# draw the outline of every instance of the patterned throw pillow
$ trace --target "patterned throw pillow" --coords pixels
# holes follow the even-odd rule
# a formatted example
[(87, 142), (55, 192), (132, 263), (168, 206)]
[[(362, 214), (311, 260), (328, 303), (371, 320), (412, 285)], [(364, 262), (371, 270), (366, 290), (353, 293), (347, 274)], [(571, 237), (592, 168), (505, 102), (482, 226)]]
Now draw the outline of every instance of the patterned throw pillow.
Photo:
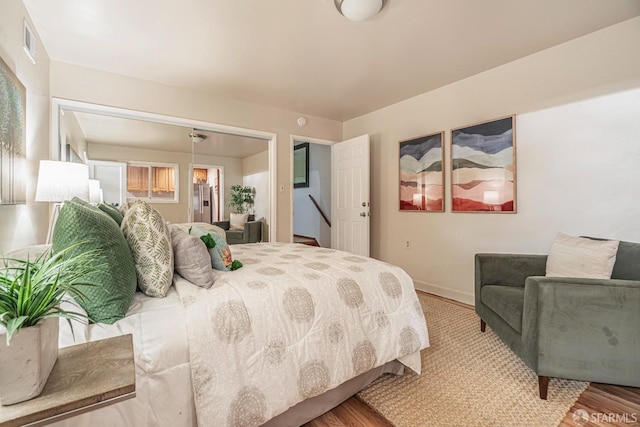
[(117, 224), (120, 228), (123, 218), (123, 216), (117, 208), (108, 204), (100, 203), (97, 207), (102, 211), (108, 214)]
[(218, 234), (214, 232), (209, 232), (206, 230), (197, 226), (193, 226), (190, 230), (190, 234), (200, 238), (204, 235), (206, 240), (212, 239), (211, 243), (207, 245), (211, 260), (212, 267), (217, 270), (227, 271), (231, 270), (233, 263), (231, 252), (227, 242)]
[(85, 277), (84, 282), (88, 285), (78, 285), (85, 298), (78, 302), (94, 322), (111, 324), (125, 316), (133, 298), (136, 288), (136, 276), (134, 262), (127, 242), (116, 223), (106, 214), (93, 206), (67, 201), (63, 205), (53, 231), (52, 248), (54, 254), (74, 245), (78, 245), (69, 251), (72, 256), (91, 250), (97, 250), (92, 273)]
[(171, 224), (169, 227), (171, 234), (171, 240), (174, 256), (174, 264), (176, 273), (195, 285), (205, 288), (211, 287), (214, 280), (211, 259), (207, 248), (204, 242), (196, 236), (188, 234), (175, 224)]
[(135, 268), (138, 280), (138, 285), (145, 294), (154, 297), (164, 297), (172, 283), (174, 262), (169, 230), (161, 214), (148, 203), (140, 200), (135, 202), (128, 208), (121, 224), (121, 228), (131, 250), (135, 264)]

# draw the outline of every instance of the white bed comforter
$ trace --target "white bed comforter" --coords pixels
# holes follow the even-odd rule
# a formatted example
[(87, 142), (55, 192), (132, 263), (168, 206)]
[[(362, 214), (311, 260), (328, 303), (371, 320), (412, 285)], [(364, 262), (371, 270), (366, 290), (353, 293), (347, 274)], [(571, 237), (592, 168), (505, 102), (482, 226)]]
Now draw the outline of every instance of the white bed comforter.
[(420, 366), (419, 350), (429, 346), (426, 323), (410, 278), (402, 269), (386, 263), (339, 251), (296, 244), (266, 244), (233, 245), (233, 257), (243, 262), (244, 267), (234, 272), (217, 272), (213, 288), (201, 289), (176, 275), (175, 285), (185, 310), (194, 396), (199, 426), (257, 426), (306, 398), (318, 395), (361, 373), (397, 358), (418, 373)]
[[(136, 397), (122, 402), (67, 419), (51, 425), (58, 427), (188, 427), (196, 425), (189, 361), (189, 351), (183, 310), (177, 292), (171, 287), (165, 298), (153, 298), (137, 292), (125, 318), (111, 325), (103, 324), (86, 325), (79, 322), (73, 322), (75, 341), (66, 320), (60, 319), (59, 347), (64, 347), (131, 333), (133, 337), (136, 379)], [(77, 307), (71, 309), (78, 311)]]

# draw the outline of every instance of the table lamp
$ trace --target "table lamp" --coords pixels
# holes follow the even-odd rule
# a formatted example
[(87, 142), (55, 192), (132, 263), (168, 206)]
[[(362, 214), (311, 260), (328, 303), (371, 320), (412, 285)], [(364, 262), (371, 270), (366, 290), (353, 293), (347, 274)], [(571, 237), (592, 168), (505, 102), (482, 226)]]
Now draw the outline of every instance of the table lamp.
[(51, 243), (53, 231), (63, 201), (78, 197), (88, 201), (89, 197), (89, 181), (88, 166), (84, 164), (58, 161), (42, 160), (40, 163), (36, 190), (35, 201), (44, 202), (53, 202), (54, 204), (51, 214), (46, 243)]

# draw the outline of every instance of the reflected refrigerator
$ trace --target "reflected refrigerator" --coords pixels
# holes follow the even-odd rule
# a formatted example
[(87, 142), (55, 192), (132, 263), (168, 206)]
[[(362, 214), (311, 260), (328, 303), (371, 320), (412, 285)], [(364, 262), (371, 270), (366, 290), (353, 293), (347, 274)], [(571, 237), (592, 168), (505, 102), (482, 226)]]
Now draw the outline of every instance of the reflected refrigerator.
[(212, 218), (211, 189), (208, 184), (193, 184), (193, 222), (200, 222), (211, 223)]

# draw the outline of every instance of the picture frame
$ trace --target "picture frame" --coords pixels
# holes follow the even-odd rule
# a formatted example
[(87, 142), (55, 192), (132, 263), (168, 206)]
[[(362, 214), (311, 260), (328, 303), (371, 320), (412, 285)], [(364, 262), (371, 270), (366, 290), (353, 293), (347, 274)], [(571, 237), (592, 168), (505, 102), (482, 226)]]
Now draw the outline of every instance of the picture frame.
[(0, 198), (0, 205), (9, 204), (26, 204), (26, 96), (26, 91), (25, 87), (1, 57), (0, 59)]
[(293, 152), (293, 161), (294, 171), (293, 178), (294, 188), (304, 188), (309, 187), (309, 142), (295, 144)]
[(474, 124), (451, 130), (451, 186), (452, 212), (516, 213), (516, 152), (515, 115), (500, 118)]
[(444, 199), (444, 131), (426, 135), (399, 142), (399, 211), (427, 212), (444, 212), (445, 208)]

